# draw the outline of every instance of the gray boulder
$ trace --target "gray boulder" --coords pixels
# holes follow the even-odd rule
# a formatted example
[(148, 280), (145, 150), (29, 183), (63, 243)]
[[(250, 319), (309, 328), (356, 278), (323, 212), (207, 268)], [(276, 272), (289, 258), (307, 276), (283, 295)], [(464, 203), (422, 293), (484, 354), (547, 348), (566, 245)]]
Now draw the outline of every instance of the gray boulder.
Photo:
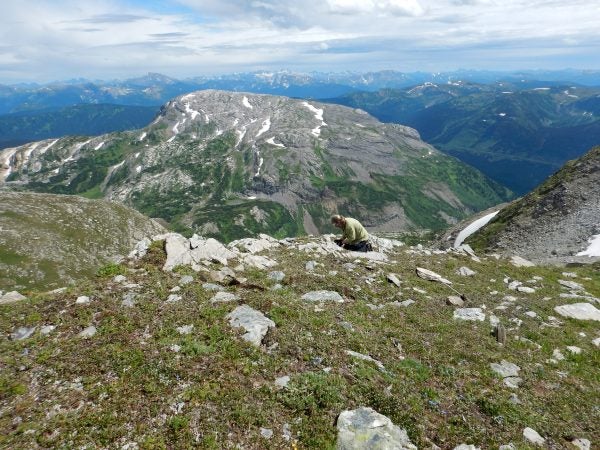
[(262, 340), (267, 333), (270, 327), (275, 328), (275, 323), (269, 319), (262, 313), (254, 309), (247, 305), (241, 305), (234, 309), (231, 313), (226, 316), (231, 326), (235, 328), (242, 328), (247, 332), (241, 337), (245, 340), (257, 346), (261, 345)]
[(485, 315), (481, 308), (459, 308), (454, 311), (454, 319), (464, 320), (469, 321), (485, 321)]
[(416, 274), (421, 278), (430, 281), (439, 282), (444, 284), (451, 285), (452, 282), (444, 278), (440, 275), (430, 270), (422, 268), (416, 267)]
[(28, 298), (16, 291), (12, 291), (4, 294), (5, 295), (0, 296), (0, 305), (9, 304), (24, 300)]
[(405, 430), (393, 424), (391, 420), (387, 417), (378, 413), (371, 408), (363, 407), (353, 410), (347, 410), (342, 412), (337, 419), (337, 426), (338, 434), (336, 448), (339, 450), (362, 450), (366, 449), (373, 450), (416, 450), (417, 448), (410, 440)]
[(21, 340), (29, 338), (35, 331), (37, 327), (19, 327), (15, 332), (11, 333), (11, 338), (14, 340)]
[(339, 303), (343, 303), (344, 301), (343, 297), (338, 293), (334, 291), (321, 290), (317, 291), (311, 291), (305, 294), (301, 298), (304, 300), (314, 302), (327, 301), (331, 301)]
[(600, 321), (600, 311), (593, 305), (589, 303), (576, 303), (574, 304), (570, 304), (558, 306), (554, 308), (557, 313), (565, 317), (572, 318), (580, 320), (589, 320)]

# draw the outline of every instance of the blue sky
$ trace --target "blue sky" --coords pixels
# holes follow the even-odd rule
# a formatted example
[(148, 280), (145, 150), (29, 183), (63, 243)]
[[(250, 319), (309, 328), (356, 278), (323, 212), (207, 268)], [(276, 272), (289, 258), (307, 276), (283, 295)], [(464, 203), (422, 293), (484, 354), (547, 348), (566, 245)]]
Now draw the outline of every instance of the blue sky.
[(167, 1), (117, 0), (3, 0), (0, 4), (0, 83), (31, 81), (41, 82), (82, 77), (93, 79), (127, 78), (154, 71), (178, 78), (255, 70), (336, 71), (366, 71), (388, 69), (403, 71), (442, 71), (460, 69), (516, 70), (527, 69), (600, 69), (600, 0), (407, 0), (175, 0)]

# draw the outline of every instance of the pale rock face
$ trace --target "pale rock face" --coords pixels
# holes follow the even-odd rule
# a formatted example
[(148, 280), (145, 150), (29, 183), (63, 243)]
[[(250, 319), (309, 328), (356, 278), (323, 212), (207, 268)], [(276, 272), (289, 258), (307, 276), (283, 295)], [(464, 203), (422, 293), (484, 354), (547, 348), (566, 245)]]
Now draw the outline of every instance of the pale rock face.
[(96, 333), (97, 331), (95, 326), (89, 326), (79, 333), (79, 337), (86, 339), (89, 338), (93, 337)]
[(574, 439), (571, 443), (573, 446), (581, 450), (590, 450), (591, 448), (591, 442), (587, 439), (581, 438), (577, 438), (579, 439)]
[(540, 446), (544, 446), (545, 444), (545, 439), (540, 436), (536, 431), (531, 428), (528, 427), (523, 430), (523, 435), (525, 439), (535, 445)]
[(524, 258), (515, 255), (511, 257), (511, 263), (516, 267), (534, 267), (535, 265), (533, 262), (529, 261)]
[(343, 297), (338, 293), (334, 291), (320, 290), (318, 291), (312, 291), (305, 294), (301, 297), (304, 300), (312, 302), (331, 301), (339, 303), (343, 303), (344, 301)]
[(27, 297), (23, 296), (23, 295), (16, 291), (12, 291), (4, 294), (5, 295), (0, 296), (0, 305), (7, 304), (9, 304), (21, 301), (26, 299)]
[(467, 277), (469, 276), (473, 276), (477, 273), (476, 272), (467, 267), (463, 266), (458, 269), (457, 272), (458, 275)]
[(467, 445), (468, 444), (461, 444), (458, 446), (454, 447), (454, 449), (452, 450), (481, 450), (481, 448), (471, 444)]
[(336, 446), (337, 450), (362, 450), (366, 449), (377, 450), (395, 449), (396, 450), (416, 450), (417, 448), (410, 440), (405, 430), (393, 424), (389, 418), (376, 412), (370, 408), (362, 407), (357, 409), (344, 411), (338, 416), (337, 425), (338, 434)]
[(11, 333), (11, 339), (16, 340), (23, 340), (28, 338), (33, 335), (36, 329), (36, 327), (19, 327), (15, 332)]
[(485, 313), (483, 313), (482, 308), (459, 308), (454, 311), (454, 319), (469, 321), (485, 321)]
[(431, 281), (439, 282), (444, 284), (451, 285), (452, 282), (444, 278), (440, 275), (430, 270), (418, 267), (416, 269), (416, 274), (421, 278), (426, 280)]
[(262, 313), (246, 305), (240, 305), (236, 309), (226, 316), (230, 324), (234, 328), (242, 328), (247, 332), (241, 337), (245, 340), (256, 346), (260, 346), (264, 337), (268, 331), (268, 328), (275, 327), (275, 323), (269, 319)]
[(224, 303), (231, 302), (239, 300), (238, 296), (232, 293), (226, 292), (224, 292), (220, 291), (222, 292), (218, 292), (211, 298), (210, 302), (214, 304), (215, 303)]

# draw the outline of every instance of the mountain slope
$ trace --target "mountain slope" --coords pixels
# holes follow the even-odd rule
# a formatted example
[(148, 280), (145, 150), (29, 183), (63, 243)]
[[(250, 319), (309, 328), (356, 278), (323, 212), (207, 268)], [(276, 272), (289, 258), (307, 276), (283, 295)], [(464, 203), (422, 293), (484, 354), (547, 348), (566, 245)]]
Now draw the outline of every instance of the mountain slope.
[(430, 83), (404, 90), (385, 90), (375, 93), (350, 94), (333, 102), (364, 109), (383, 121), (401, 123), (416, 128), (424, 139), (443, 151), (477, 168), (490, 177), (520, 194), (528, 192), (561, 167), (567, 160), (579, 157), (591, 147), (600, 144), (600, 117), (598, 113), (600, 94), (599, 88), (558, 86), (524, 89), (518, 85), (504, 82), (491, 85), (477, 85), (459, 82), (450, 84), (436, 84)]
[(213, 91), (202, 91), (179, 97), (165, 105), (154, 122), (140, 132), (117, 133), (90, 139), (68, 138), (5, 150), (0, 157), (6, 168), (0, 175), (12, 185), (38, 191), (104, 197), (128, 203), (148, 215), (165, 219), (177, 228), (230, 239), (259, 232), (282, 236), (331, 230), (327, 217), (335, 211), (357, 217), (373, 230), (394, 231), (417, 229), (440, 229), (474, 212), (505, 200), (510, 194), (471, 168), (439, 152), (421, 140), (415, 130), (399, 125), (382, 124), (364, 112), (340, 106), (308, 102), (281, 97)]
[(144, 237), (163, 232), (162, 226), (131, 209), (119, 204), (96, 200), (90, 200), (75, 196), (64, 196), (33, 193), (0, 191), (0, 278), (0, 288), (4, 290), (30, 288), (50, 289), (65, 286), (76, 280), (88, 277), (115, 256), (128, 254), (135, 243)]
[(13, 141), (28, 142), (71, 135), (97, 135), (110, 132), (141, 128), (149, 123), (158, 111), (158, 107), (148, 107), (101, 104), (82, 104), (58, 109), (0, 115), (0, 149), (9, 147)]
[(600, 147), (595, 147), (578, 160), (571, 161), (532, 192), (502, 209), (494, 219), (467, 241), (476, 247), (496, 251), (517, 253), (538, 261), (560, 262), (581, 261), (590, 262), (589, 256), (576, 256), (588, 248), (590, 238), (595, 235), (600, 235)]

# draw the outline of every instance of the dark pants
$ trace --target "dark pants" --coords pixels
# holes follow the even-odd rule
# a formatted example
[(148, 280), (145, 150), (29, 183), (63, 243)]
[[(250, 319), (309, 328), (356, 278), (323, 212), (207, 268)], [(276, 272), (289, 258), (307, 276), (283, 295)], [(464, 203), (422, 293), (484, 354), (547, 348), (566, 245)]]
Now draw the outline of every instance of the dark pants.
[(334, 241), (338, 246), (342, 246), (344, 249), (352, 251), (365, 252), (372, 251), (372, 245), (367, 241), (361, 241), (355, 244), (343, 244), (343, 246), (341, 242), (342, 240), (341, 239), (337, 239)]

